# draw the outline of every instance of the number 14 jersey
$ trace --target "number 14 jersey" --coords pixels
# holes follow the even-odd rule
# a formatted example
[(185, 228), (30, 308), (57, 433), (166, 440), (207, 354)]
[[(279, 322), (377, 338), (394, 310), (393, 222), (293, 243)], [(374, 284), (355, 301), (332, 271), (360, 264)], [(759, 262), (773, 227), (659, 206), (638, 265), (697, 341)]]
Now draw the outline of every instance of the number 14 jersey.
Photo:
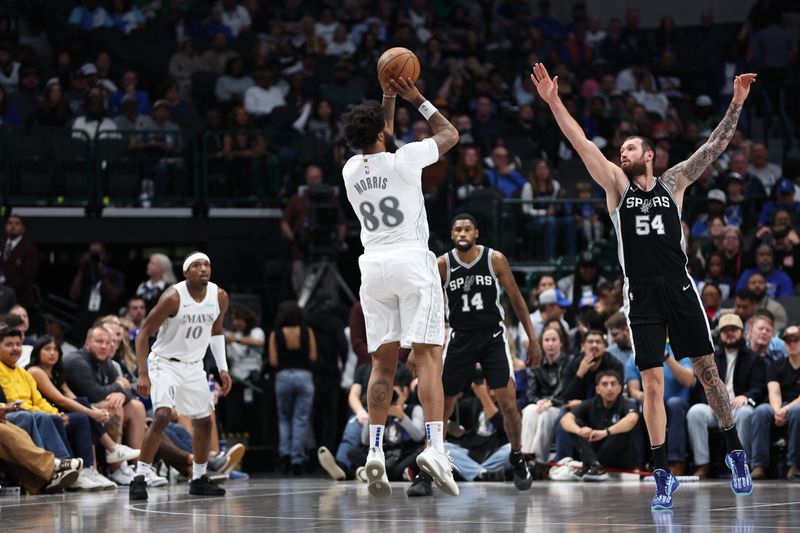
[(190, 295), (185, 280), (174, 285), (180, 297), (178, 312), (173, 316), (167, 318), (158, 331), (157, 339), (152, 348), (152, 354), (168, 359), (176, 359), (182, 362), (194, 362), (203, 360), (210, 342), (212, 327), (220, 312), (218, 300), (218, 288), (216, 284), (209, 282), (206, 289), (206, 295), (202, 302), (198, 302)]
[(410, 247), (428, 249), (429, 231), (421, 183), (422, 168), (439, 161), (438, 147), (432, 138), (404, 145), (396, 153), (384, 152), (352, 156), (342, 170), (347, 196), (361, 224), (361, 239), (366, 253), (381, 248), (393, 248)]
[(467, 265), (458, 259), (455, 250), (451, 250), (444, 256), (447, 269), (444, 285), (448, 310), (448, 320), (451, 330), (471, 330), (496, 327), (504, 321), (504, 312), (499, 302), (500, 290), (497, 277), (491, 263), (492, 249), (483, 245), (477, 258)]
[(624, 276), (632, 278), (644, 278), (685, 271), (687, 263), (681, 220), (680, 208), (675, 201), (671, 191), (657, 177), (651, 190), (643, 190), (631, 183), (626, 189), (616, 210), (610, 214), (617, 234), (618, 246), (618, 257)]

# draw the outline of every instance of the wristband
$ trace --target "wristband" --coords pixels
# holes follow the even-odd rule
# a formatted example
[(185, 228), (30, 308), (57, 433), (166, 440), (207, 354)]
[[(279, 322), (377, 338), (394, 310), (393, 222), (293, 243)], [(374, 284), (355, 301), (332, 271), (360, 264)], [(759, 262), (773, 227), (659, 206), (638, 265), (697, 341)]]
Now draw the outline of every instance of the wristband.
[(423, 116), (426, 120), (430, 120), (430, 117), (439, 110), (429, 101), (427, 100), (421, 104), (418, 109)]
[(383, 95), (384, 100), (385, 99), (395, 99), (396, 97), (396, 95), (389, 95), (385, 93)]
[(607, 437), (608, 435), (609, 437), (613, 434), (610, 432), (610, 428), (608, 428), (606, 429), (607, 433)]
[(211, 337), (210, 345), (213, 357), (214, 357), (218, 371), (220, 372), (224, 371), (227, 373), (228, 369), (226, 357), (225, 342), (224, 335), (215, 335)]

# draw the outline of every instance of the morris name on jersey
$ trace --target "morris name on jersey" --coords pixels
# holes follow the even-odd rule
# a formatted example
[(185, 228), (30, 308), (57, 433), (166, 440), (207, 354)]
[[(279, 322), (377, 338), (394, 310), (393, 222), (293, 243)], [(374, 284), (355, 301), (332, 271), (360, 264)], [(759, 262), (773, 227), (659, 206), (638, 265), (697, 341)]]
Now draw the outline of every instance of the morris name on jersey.
[(355, 190), (360, 194), (362, 194), (366, 191), (378, 189), (386, 189), (388, 180), (384, 177), (372, 176), (363, 178), (353, 183)]

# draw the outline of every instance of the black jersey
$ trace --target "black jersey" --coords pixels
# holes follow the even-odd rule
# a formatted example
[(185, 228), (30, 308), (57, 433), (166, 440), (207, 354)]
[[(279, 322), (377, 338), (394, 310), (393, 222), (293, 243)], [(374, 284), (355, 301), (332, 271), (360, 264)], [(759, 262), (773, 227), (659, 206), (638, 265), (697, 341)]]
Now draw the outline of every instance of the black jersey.
[(671, 192), (657, 177), (654, 185), (650, 191), (643, 190), (631, 183), (623, 194), (618, 208), (610, 214), (617, 234), (618, 254), (624, 277), (645, 278), (678, 272), (685, 272), (687, 261), (682, 231), (680, 210)]
[(452, 250), (445, 255), (447, 274), (444, 286), (448, 307), (449, 324), (452, 330), (465, 330), (495, 327), (504, 320), (504, 313), (499, 303), (500, 289), (497, 278), (491, 263), (492, 249), (481, 245), (481, 250), (477, 258), (470, 265), (460, 261)]

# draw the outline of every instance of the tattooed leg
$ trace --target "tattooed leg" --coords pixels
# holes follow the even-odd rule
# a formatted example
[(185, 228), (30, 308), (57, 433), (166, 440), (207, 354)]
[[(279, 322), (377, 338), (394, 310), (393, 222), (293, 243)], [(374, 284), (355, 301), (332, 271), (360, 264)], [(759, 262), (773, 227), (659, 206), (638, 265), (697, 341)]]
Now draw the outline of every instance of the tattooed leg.
[(695, 373), (700, 381), (704, 388), (709, 405), (719, 422), (721, 429), (726, 430), (732, 428), (734, 424), (728, 391), (724, 383), (719, 376), (717, 366), (712, 354), (692, 359)]
[(377, 424), (384, 425), (387, 419), (388, 411), (392, 396), (392, 386), (397, 367), (399, 343), (388, 343), (380, 346), (377, 351), (372, 354), (373, 365), (368, 386), (367, 396), (369, 423), (373, 425)]

